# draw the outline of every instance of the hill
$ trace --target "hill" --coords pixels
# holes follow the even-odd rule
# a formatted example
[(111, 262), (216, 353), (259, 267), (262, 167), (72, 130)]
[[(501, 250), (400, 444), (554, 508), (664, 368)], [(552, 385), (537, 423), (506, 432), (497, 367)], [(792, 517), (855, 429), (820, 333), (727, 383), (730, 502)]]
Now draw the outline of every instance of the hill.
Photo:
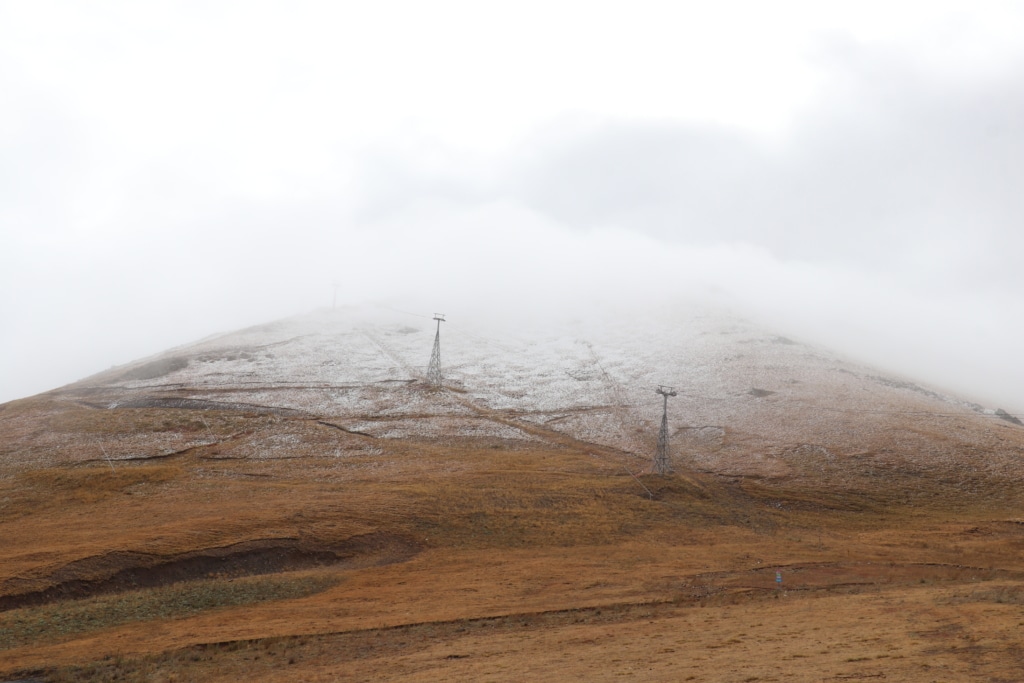
[[(0, 674), (58, 680), (235, 680), (244, 675), (266, 680), (609, 679), (628, 674), (644, 680), (769, 680), (1011, 678), (1021, 662), (1017, 640), (1024, 543), (1018, 465), (1024, 450), (1024, 428), (1005, 413), (855, 363), (714, 311), (690, 309), (518, 330), (465, 322), (441, 323), (443, 387), (424, 381), (436, 325), (430, 318), (376, 308), (318, 312), (208, 339), (117, 368), (51, 392), (0, 406), (0, 532), (6, 543), (0, 568)], [(674, 475), (649, 474), (663, 404), (657, 385), (676, 387), (668, 411)]]

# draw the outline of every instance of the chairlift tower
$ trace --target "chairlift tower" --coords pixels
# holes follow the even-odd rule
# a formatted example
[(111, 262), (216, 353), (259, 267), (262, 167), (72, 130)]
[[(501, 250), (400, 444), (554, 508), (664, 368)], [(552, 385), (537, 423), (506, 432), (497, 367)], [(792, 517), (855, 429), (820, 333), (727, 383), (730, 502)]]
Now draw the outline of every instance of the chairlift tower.
[(433, 320), (437, 321), (437, 329), (432, 352), (427, 372), (427, 383), (436, 387), (442, 386), (442, 379), (440, 348), (440, 338), (439, 334), (441, 322), (445, 322), (445, 315), (441, 314), (435, 313)]
[(667, 401), (668, 397), (677, 395), (677, 392), (671, 387), (659, 385), (656, 393), (663, 396), (663, 415), (659, 432), (657, 444), (657, 450), (654, 459), (653, 467), (654, 473), (664, 476), (671, 474), (673, 471), (669, 451), (669, 438), (667, 418)]

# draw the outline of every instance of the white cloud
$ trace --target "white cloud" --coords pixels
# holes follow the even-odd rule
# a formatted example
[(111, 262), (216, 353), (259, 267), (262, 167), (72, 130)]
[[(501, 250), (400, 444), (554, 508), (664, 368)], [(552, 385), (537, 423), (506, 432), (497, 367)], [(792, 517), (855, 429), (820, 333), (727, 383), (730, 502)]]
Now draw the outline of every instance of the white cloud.
[(389, 299), (423, 307), (464, 306), (543, 320), (576, 306), (596, 310), (673, 296), (713, 296), (800, 334), (966, 392), (1024, 405), (1011, 355), (1021, 341), (1020, 198), (1024, 138), (1020, 8), (1007, 2), (959, 3), (791, 3), (314, 3), (0, 3), (0, 401), (36, 392), (193, 338), (326, 304), (338, 279), (344, 300)]

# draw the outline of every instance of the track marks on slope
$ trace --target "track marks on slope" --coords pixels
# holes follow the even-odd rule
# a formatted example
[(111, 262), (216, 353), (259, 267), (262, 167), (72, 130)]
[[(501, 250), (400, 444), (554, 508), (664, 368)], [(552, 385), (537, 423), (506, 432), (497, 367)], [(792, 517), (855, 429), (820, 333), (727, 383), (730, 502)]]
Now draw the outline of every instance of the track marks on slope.
[(384, 356), (395, 364), (395, 366), (405, 371), (409, 376), (419, 380), (423, 380), (423, 374), (411, 365), (392, 347), (379, 336), (364, 328), (357, 330), (377, 347)]

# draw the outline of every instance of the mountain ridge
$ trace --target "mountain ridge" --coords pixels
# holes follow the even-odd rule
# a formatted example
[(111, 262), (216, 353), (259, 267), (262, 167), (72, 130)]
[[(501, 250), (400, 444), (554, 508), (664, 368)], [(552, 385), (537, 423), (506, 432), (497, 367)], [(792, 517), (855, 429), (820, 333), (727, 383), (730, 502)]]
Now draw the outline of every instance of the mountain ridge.
[[(922, 446), (921, 431), (949, 444), (932, 454), (946, 454), (959, 443), (1005, 456), (997, 440), (983, 438), (986, 432), (1014, 426), (1013, 415), (925, 387), (909, 379), (893, 377), (733, 318), (703, 313), (669, 321), (633, 319), (617, 327), (569, 325), (542, 335), (494, 337), (470, 328), (444, 326), (441, 335), (447, 393), (429, 392), (424, 382), (434, 326), (389, 309), (322, 310), (214, 336), (105, 371), (47, 394), (86, 399), (94, 406), (237, 410), (349, 420), (344, 428), (384, 436), (415, 436), (418, 427), (428, 436), (458, 438), (485, 408), (521, 422), (550, 423), (572, 436), (641, 456), (651, 453), (662, 401), (653, 392), (660, 383), (676, 386), (679, 396), (669, 401), (669, 427), (678, 450), (713, 470), (768, 474), (786, 449), (813, 447), (842, 452), (884, 449), (895, 439), (908, 451)], [(740, 462), (744, 450), (761, 464)]]

